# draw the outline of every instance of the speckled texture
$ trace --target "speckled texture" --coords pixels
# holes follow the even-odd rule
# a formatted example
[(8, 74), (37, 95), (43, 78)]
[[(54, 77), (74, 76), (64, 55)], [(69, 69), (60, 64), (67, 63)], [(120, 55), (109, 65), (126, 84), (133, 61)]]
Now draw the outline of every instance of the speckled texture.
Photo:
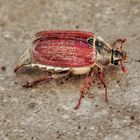
[(94, 64), (96, 56), (95, 49), (92, 48), (91, 45), (88, 44), (87, 40), (92, 37), (94, 37), (94, 35), (92, 33), (76, 31), (54, 31), (50, 32), (46, 32), (46, 36), (44, 32), (40, 33), (41, 34), (37, 33), (39, 37), (34, 41), (34, 44), (32, 49), (32, 53), (33, 57), (38, 63), (42, 64), (46, 64), (50, 66), (67, 67), (77, 67), (90, 66)]
[[(0, 82), (0, 140), (73, 140), (126, 140), (136, 140), (140, 139), (140, 84), (140, 49), (139, 45), (140, 35), (140, 1), (138, 0), (88, 0), (42, 0), (0, 0)], [(28, 79), (35, 79), (39, 75), (31, 72), (26, 74), (26, 71), (20, 74), (15, 75), (13, 72), (14, 67), (21, 54), (30, 46), (36, 32), (43, 30), (50, 30), (53, 29), (74, 29), (87, 31), (91, 31), (111, 42), (120, 37), (126, 37), (128, 41), (125, 48), (128, 55), (128, 63), (125, 64), (128, 70), (126, 75), (122, 77), (121, 81), (112, 80), (109, 85), (109, 97), (110, 101), (104, 104), (103, 97), (104, 90), (97, 84), (93, 85), (88, 94), (83, 101), (80, 109), (75, 111), (74, 107), (79, 97), (79, 87), (82, 83), (83, 77), (77, 78), (72, 77), (61, 85), (58, 79), (57, 81), (46, 82), (31, 89), (24, 89), (21, 87), (22, 83)], [(3, 70), (2, 66), (6, 66), (6, 70)], [(89, 96), (93, 96), (95, 98), (89, 98)], [(121, 75), (121, 70), (118, 74)]]

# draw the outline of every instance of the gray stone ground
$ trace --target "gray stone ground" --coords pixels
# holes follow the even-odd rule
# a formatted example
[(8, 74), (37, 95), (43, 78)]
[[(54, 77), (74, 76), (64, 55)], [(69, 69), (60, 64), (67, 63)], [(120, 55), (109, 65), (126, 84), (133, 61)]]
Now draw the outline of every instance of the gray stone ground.
[[(140, 0), (45, 0), (0, 0), (0, 68), (6, 66), (6, 70), (4, 71), (0, 69), (0, 140), (54, 140), (58, 139), (67, 140), (136, 140), (140, 139), (140, 78), (140, 12)], [(127, 73), (124, 77), (119, 69), (118, 76), (115, 80), (111, 80), (108, 87), (110, 100), (107, 104), (103, 100), (103, 96), (104, 90), (100, 84), (94, 83), (88, 94), (83, 101), (80, 109), (75, 111), (74, 108), (79, 97), (79, 88), (84, 77), (72, 77), (64, 83), (62, 85), (59, 80), (56, 81), (46, 82), (31, 89), (24, 89), (20, 86), (28, 79), (37, 79), (38, 73), (33, 71), (29, 72), (24, 71), (16, 75), (13, 73), (13, 69), (21, 54), (29, 47), (30, 47), (35, 33), (42, 30), (50, 30), (53, 29), (72, 29), (88, 31), (92, 31), (106, 40), (110, 42), (120, 37), (126, 37), (129, 41), (124, 45), (128, 55), (128, 63), (125, 64), (127, 68)], [(109, 74), (106, 75), (109, 79)]]

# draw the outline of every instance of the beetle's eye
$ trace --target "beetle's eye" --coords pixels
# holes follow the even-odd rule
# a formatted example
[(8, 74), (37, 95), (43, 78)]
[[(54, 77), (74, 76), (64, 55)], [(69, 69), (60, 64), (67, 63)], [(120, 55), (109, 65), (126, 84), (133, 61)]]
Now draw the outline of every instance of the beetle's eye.
[(118, 62), (116, 61), (114, 61), (114, 65), (118, 65)]
[(92, 37), (90, 39), (89, 37), (87, 41), (89, 42), (87, 43), (93, 46), (94, 44), (94, 38)]
[(115, 57), (119, 57), (119, 52), (117, 51), (114, 52)]

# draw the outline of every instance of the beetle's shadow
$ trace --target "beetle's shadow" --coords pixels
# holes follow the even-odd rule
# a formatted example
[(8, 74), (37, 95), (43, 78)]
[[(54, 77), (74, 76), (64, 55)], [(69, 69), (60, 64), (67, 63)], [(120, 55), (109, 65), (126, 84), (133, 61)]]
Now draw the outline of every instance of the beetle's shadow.
[[(38, 67), (33, 68), (27, 67), (23, 67), (21, 70), (20, 68), (16, 74), (19, 75), (17, 74), (21, 75), (21, 74), (29, 77), (30, 78), (36, 79), (40, 77), (47, 76), (52, 74), (52, 72), (50, 72), (37, 68)], [(120, 72), (120, 67), (118, 66), (111, 65), (109, 66), (104, 68), (103, 71), (103, 72), (105, 76), (105, 80), (106, 80), (108, 84), (112, 81), (114, 80), (118, 82), (119, 81), (120, 81), (122, 77), (122, 73), (121, 75), (118, 75), (118, 72)], [(85, 79), (87, 75), (86, 74), (84, 75), (74, 75), (70, 74), (66, 76), (59, 79), (56, 79), (57, 84), (62, 84), (66, 82), (66, 81), (75, 83), (76, 82), (80, 80), (84, 81), (84, 79)], [(95, 67), (93, 68), (95, 73), (94, 74), (93, 79), (93, 83), (99, 87), (101, 87), (102, 84), (99, 78), (98, 73), (97, 67)]]
[(105, 78), (108, 83), (108, 84), (113, 81), (117, 81), (115, 82), (120, 83), (121, 79), (122, 80), (124, 73), (123, 75), (123, 71), (122, 71), (120, 66), (118, 65), (114, 66), (116, 65), (109, 65), (109, 66), (104, 68), (104, 72)]
[[(105, 81), (107, 81), (108, 84), (113, 81), (119, 82), (123, 76), (123, 74), (121, 70), (120, 71), (120, 66), (109, 65), (109, 66), (104, 68), (103, 70)], [(77, 80), (81, 80), (85, 81), (84, 80), (87, 76), (87, 74), (83, 75), (73, 75), (71, 74), (66, 77), (62, 78), (62, 81), (64, 81), (67, 80), (65, 81), (77, 82)], [(100, 87), (102, 85), (102, 81), (101, 83), (98, 73), (98, 71), (97, 67), (95, 67), (93, 68), (94, 72), (93, 79), (93, 83), (98, 85)], [(61, 82), (63, 83), (65, 82)]]

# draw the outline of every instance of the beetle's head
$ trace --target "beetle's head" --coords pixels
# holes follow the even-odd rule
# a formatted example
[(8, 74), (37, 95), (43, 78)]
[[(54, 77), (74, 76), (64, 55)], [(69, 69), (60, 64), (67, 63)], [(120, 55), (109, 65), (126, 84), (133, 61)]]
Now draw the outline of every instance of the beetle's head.
[[(122, 48), (122, 44), (127, 40), (125, 39), (119, 39), (115, 41), (112, 47), (115, 49), (112, 49), (112, 54), (111, 63), (115, 65), (118, 65), (120, 62), (121, 67), (123, 72), (126, 73), (126, 69), (125, 68), (122, 64), (126, 59), (127, 57), (126, 53)], [(116, 46), (117, 44), (117, 48)]]
[(119, 65), (117, 64), (121, 61), (122, 62), (126, 60), (126, 52), (124, 51), (120, 51), (116, 49), (112, 49), (112, 64), (117, 65)]
[(14, 72), (16, 72), (21, 68), (23, 67), (31, 64), (31, 58), (30, 51), (28, 48), (25, 52), (20, 58), (17, 65), (14, 70)]

